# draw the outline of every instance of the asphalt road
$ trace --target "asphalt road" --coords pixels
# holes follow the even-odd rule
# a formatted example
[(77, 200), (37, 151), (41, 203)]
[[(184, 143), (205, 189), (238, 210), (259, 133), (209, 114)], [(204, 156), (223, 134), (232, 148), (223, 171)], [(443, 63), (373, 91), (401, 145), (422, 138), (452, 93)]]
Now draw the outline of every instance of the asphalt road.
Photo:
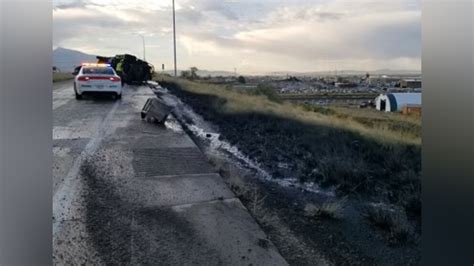
[(86, 98), (80, 101), (75, 100), (71, 81), (54, 83), (53, 92), (54, 123), (53, 128), (53, 258), (56, 265), (99, 264), (139, 264), (168, 265), (172, 264), (239, 265), (283, 265), (287, 264), (242, 204), (229, 189), (197, 147), (181, 128), (174, 118), (170, 117), (164, 127), (140, 120), (140, 111), (148, 97), (154, 97), (153, 92), (147, 86), (126, 87), (121, 101), (114, 101), (107, 97)]

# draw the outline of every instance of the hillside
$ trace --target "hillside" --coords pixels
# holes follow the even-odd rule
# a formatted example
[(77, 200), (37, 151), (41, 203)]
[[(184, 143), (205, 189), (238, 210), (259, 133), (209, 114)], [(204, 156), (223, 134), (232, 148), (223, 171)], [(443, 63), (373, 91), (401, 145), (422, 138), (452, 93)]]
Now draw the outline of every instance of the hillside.
[(53, 50), (53, 65), (59, 68), (63, 72), (69, 72), (73, 70), (75, 66), (79, 65), (83, 62), (93, 62), (97, 61), (97, 56), (84, 53), (79, 51), (59, 47)]

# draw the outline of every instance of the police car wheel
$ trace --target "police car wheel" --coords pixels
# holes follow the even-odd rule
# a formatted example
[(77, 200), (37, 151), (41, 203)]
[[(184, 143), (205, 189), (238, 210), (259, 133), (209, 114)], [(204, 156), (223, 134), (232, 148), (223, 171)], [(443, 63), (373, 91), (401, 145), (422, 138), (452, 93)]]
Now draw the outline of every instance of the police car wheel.
[(79, 95), (76, 90), (76, 86), (74, 83), (74, 88), (75, 96), (76, 100), (81, 100), (82, 99), (82, 95)]

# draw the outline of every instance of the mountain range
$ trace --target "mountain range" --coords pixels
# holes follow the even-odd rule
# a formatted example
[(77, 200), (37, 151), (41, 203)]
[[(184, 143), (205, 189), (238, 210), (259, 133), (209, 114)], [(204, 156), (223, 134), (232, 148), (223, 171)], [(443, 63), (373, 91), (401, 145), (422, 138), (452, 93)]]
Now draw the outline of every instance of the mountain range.
[(79, 51), (59, 47), (53, 50), (53, 65), (59, 69), (64, 72), (69, 72), (73, 71), (74, 67), (84, 62), (96, 62), (97, 60), (96, 56), (84, 53)]

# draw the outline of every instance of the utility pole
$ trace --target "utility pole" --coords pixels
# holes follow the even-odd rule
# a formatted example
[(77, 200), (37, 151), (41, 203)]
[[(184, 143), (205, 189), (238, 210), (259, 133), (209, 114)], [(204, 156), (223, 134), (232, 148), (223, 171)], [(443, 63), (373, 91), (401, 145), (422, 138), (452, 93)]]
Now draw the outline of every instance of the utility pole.
[(143, 48), (143, 60), (146, 61), (146, 55), (145, 42), (145, 38), (144, 36), (140, 34), (139, 36), (142, 38)]
[(174, 75), (176, 78), (177, 74), (177, 67), (176, 50), (176, 34), (175, 17), (175, 0), (172, 0), (173, 16), (173, 35), (174, 53)]

